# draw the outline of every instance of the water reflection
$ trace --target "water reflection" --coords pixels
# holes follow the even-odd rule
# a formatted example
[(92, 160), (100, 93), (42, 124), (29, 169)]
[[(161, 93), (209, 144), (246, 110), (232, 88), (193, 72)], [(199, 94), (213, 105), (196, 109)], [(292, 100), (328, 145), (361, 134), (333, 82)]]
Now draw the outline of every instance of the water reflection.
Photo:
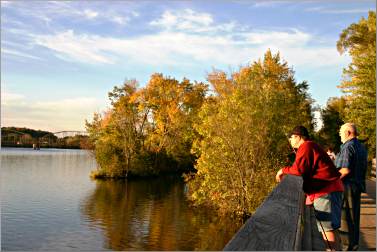
[(95, 189), (95, 183), (89, 179), (89, 172), (96, 167), (95, 161), (86, 151), (78, 150), (67, 150), (43, 149), (36, 151), (31, 149), (13, 148), (1, 148), (1, 174), (0, 178), (1, 184), (1, 250), (19, 250), (23, 251), (30, 250), (36, 251), (47, 250), (51, 251), (64, 250), (97, 250), (103, 246), (102, 233), (99, 227), (90, 229), (82, 223), (79, 208), (80, 202)]
[(36, 151), (25, 149), (6, 148), (1, 150), (1, 174), (0, 178), (1, 212), (1, 250), (11, 250), (24, 251), (28, 250), (37, 251), (83, 250), (87, 251), (110, 250), (221, 250), (241, 225), (228, 218), (219, 218), (215, 213), (202, 209), (194, 209), (187, 204), (184, 193), (185, 185), (180, 178), (170, 177), (128, 181), (106, 181), (98, 182), (89, 180), (89, 174), (96, 166), (95, 160), (84, 150), (65, 150), (43, 149)]
[(210, 212), (203, 209), (194, 209), (190, 207), (185, 199), (183, 181), (178, 177), (172, 177), (156, 178), (144, 180), (120, 181), (98, 181), (96, 188), (92, 194), (84, 200), (81, 209), (84, 218), (88, 221), (89, 225), (101, 225), (104, 231), (107, 249), (116, 250), (221, 250), (239, 228), (241, 224), (228, 218), (221, 218)]

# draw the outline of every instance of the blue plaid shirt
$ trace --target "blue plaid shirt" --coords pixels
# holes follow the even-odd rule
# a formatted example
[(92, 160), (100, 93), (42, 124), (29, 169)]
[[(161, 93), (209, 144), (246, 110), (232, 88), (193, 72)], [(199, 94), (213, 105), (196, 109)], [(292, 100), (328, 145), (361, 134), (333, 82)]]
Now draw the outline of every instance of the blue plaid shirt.
[(365, 179), (367, 168), (367, 152), (363, 144), (360, 143), (357, 138), (353, 138), (341, 145), (340, 152), (336, 157), (335, 164), (338, 169), (342, 168), (346, 168), (350, 169), (350, 173), (343, 178), (344, 184), (353, 184), (359, 187), (362, 192), (365, 192)]

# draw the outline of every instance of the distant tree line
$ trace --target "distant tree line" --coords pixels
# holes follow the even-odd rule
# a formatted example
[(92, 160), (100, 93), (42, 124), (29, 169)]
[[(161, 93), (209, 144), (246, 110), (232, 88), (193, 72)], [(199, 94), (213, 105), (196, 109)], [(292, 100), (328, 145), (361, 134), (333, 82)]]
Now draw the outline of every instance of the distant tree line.
[(28, 135), (33, 138), (40, 138), (45, 136), (49, 136), (57, 138), (57, 137), (53, 135), (53, 133), (48, 131), (36, 130), (24, 127), (3, 127), (1, 128), (2, 134), (2, 136), (7, 136), (11, 134), (24, 134)]
[(32, 129), (23, 127), (1, 127), (1, 145), (4, 147), (31, 147), (35, 146), (47, 148), (59, 148), (82, 149), (91, 149), (94, 147), (89, 143), (88, 136), (83, 135), (69, 136), (59, 138), (52, 133), (53, 132)]
[(287, 137), (290, 129), (296, 125), (305, 125), (309, 130), (313, 138), (324, 144), (339, 148), (340, 143), (338, 133), (339, 127), (346, 121), (354, 121), (360, 129), (360, 137), (365, 139), (370, 152), (375, 153), (375, 12), (370, 12), (368, 19), (361, 19), (359, 23), (351, 25), (341, 33), (337, 46), (339, 52), (348, 51), (352, 58), (352, 62), (348, 68), (344, 70), (344, 80), (339, 87), (346, 95), (339, 98), (331, 98), (326, 108), (321, 110), (324, 125), (319, 132), (314, 132), (313, 111), (313, 101), (309, 95), (307, 82), (296, 83), (293, 71), (278, 53), (274, 55), (268, 50), (262, 58), (231, 73), (214, 69), (207, 77), (208, 84), (184, 79), (180, 81), (159, 73), (153, 74), (147, 84), (141, 88), (136, 80), (126, 80), (123, 85), (117, 86), (108, 94), (112, 107), (103, 113), (95, 113), (92, 121), (85, 121), (90, 143), (93, 147), (99, 168), (91, 174), (95, 178), (123, 178), (135, 176), (147, 176), (168, 173), (185, 173), (185, 178), (188, 184), (188, 196), (194, 204), (210, 206), (224, 212), (230, 212), (240, 216), (249, 215), (256, 209), (275, 185), (274, 176), (277, 169), (291, 162), (290, 156), (291, 152)]

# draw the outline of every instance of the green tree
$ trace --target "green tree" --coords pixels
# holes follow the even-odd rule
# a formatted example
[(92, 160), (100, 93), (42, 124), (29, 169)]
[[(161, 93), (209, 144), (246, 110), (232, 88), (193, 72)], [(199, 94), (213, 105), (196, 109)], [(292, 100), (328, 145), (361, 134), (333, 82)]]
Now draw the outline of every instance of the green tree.
[[(294, 125), (301, 124), (312, 130), (311, 100), (307, 93), (307, 83), (296, 84), (293, 72), (286, 63), (281, 61), (279, 54), (274, 55), (268, 50), (264, 59), (242, 68), (230, 78), (217, 74), (210, 77), (214, 80), (213, 76), (220, 76), (222, 80), (232, 80), (233, 89), (221, 89), (216, 98), (205, 103), (200, 113), (200, 122), (194, 126), (200, 134), (200, 139), (196, 144), (194, 150), (200, 154), (196, 167), (198, 171), (194, 178), (189, 181), (191, 199), (197, 204), (209, 204), (225, 212), (234, 212), (238, 215), (250, 214), (256, 209), (275, 184), (274, 179), (276, 171), (282, 166), (286, 155), (289, 150), (286, 134)], [(227, 95), (223, 90), (230, 90)]]
[(341, 126), (344, 122), (342, 118), (344, 117), (345, 99), (341, 97), (341, 98), (332, 97), (328, 100), (326, 108), (320, 110), (323, 123), (322, 127), (318, 133), (321, 143), (325, 146), (332, 147), (336, 153), (337, 151), (338, 153), (341, 143), (339, 135), (339, 130)]
[(364, 139), (368, 139), (367, 144), (370, 153), (375, 153), (376, 149), (376, 86), (376, 13), (373, 11), (369, 11), (368, 18), (361, 18), (359, 22), (351, 24), (350, 26), (343, 30), (337, 43), (337, 48), (340, 53), (347, 51), (352, 58), (352, 62), (344, 71), (344, 77), (340, 87), (345, 94), (346, 105), (344, 121), (354, 122), (358, 126), (360, 133), (360, 137)]

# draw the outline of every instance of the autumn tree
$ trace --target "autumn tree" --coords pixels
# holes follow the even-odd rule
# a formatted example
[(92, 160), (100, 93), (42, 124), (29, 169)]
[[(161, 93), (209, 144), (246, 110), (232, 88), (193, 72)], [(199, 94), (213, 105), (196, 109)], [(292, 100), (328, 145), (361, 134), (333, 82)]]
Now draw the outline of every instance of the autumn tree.
[(137, 99), (137, 84), (136, 80), (125, 82), (121, 88), (115, 87), (113, 91), (109, 93), (109, 97), (113, 106), (113, 112), (110, 125), (112, 131), (112, 135), (117, 141), (118, 146), (122, 149), (122, 155), (121, 157), (123, 170), (121, 174), (127, 177), (131, 168), (135, 168), (135, 162), (139, 153), (140, 154), (143, 135), (143, 119), (145, 122), (145, 117), (139, 114)]
[(211, 73), (208, 74), (207, 79), (213, 88), (213, 90), (217, 95), (220, 98), (228, 95), (233, 92), (235, 88), (234, 83), (232, 77), (228, 77), (226, 73), (223, 71), (214, 69)]
[(192, 166), (195, 158), (189, 153), (195, 136), (195, 132), (192, 126), (197, 119), (198, 112), (205, 98), (207, 86), (202, 83), (191, 83), (188, 79), (184, 79), (180, 82), (171, 77), (165, 77), (161, 74), (153, 74), (147, 86), (141, 91), (144, 98), (144, 106), (148, 107), (150, 111), (150, 117), (152, 125), (147, 137), (148, 146), (156, 155), (156, 166), (163, 166), (161, 157), (165, 155), (173, 160), (179, 166)]
[[(107, 112), (104, 118), (97, 114), (94, 117), (92, 122), (87, 122), (86, 126), (89, 133), (90, 139), (94, 142), (96, 159), (101, 168), (100, 173), (96, 176), (115, 177), (127, 177), (130, 170), (135, 174), (140, 173), (144, 168), (137, 165), (143, 139), (143, 121), (146, 117), (139, 113), (137, 99), (137, 83), (134, 79), (126, 82), (120, 87), (114, 87), (113, 91), (108, 94), (113, 108)], [(146, 165), (145, 169), (149, 168)]]
[(285, 155), (289, 149), (286, 135), (293, 126), (300, 124), (312, 129), (311, 100), (307, 93), (307, 83), (296, 84), (293, 72), (280, 58), (279, 54), (273, 55), (269, 50), (262, 60), (255, 62), (249, 66), (243, 67), (229, 78), (222, 76), (223, 80), (228, 79), (232, 80), (233, 90), (226, 95), (222, 92), (218, 94), (219, 98), (204, 104), (200, 113), (200, 119), (195, 126), (201, 137), (194, 150), (200, 154), (196, 167), (198, 171), (194, 178), (189, 181), (191, 199), (198, 204), (208, 204), (227, 212), (234, 212), (239, 215), (252, 213), (274, 186), (274, 175), (284, 162)]
[(138, 88), (138, 83), (134, 80), (127, 81), (120, 87), (115, 86), (112, 92), (108, 92), (112, 107), (104, 116), (96, 114), (91, 122), (86, 123), (91, 141), (95, 147), (94, 151), (97, 161), (101, 168), (95, 173), (97, 177), (126, 177), (130, 174), (142, 176), (156, 174), (163, 172), (178, 172), (192, 168), (195, 158), (190, 151), (196, 135), (192, 125), (197, 119), (198, 112), (205, 98), (207, 86), (202, 83), (192, 83), (186, 79), (181, 82), (169, 77), (165, 77), (161, 74), (154, 74), (144, 88)]
[(364, 139), (368, 139), (367, 144), (370, 153), (375, 153), (376, 149), (376, 142), (375, 138), (376, 134), (376, 13), (373, 11), (369, 11), (368, 18), (361, 18), (358, 23), (354, 23), (343, 30), (337, 43), (337, 48), (340, 53), (348, 52), (352, 59), (350, 64), (344, 71), (344, 79), (339, 87), (345, 94), (346, 105), (345, 108), (345, 116), (344, 120), (348, 122), (354, 122), (357, 126), (360, 132), (360, 138)]

